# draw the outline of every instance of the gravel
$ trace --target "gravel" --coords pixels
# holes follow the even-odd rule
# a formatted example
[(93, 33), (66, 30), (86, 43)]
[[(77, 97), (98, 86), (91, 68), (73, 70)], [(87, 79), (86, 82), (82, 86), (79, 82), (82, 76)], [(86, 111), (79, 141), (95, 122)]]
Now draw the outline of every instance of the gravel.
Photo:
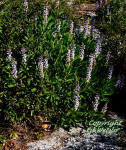
[(28, 143), (27, 146), (29, 147), (28, 150), (123, 150), (119, 145), (119, 138), (117, 134), (115, 133), (107, 134), (89, 133), (83, 128), (82, 128), (78, 126), (77, 128), (71, 127), (69, 131), (69, 132), (65, 130), (62, 128), (60, 128), (52, 133), (51, 136), (47, 137), (46, 139), (35, 142)]

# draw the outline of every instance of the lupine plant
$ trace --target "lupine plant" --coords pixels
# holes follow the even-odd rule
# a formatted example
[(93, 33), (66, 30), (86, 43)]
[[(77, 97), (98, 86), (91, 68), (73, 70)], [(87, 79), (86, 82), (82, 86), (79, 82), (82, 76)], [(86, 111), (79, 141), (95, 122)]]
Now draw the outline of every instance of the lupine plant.
[[(9, 11), (7, 6), (4, 9), (4, 13), (1, 13), (1, 17), (3, 22), (2, 27), (2, 32), (1, 36), (2, 41), (0, 57), (0, 68), (2, 71), (0, 74), (0, 114), (3, 119), (13, 122), (27, 119), (35, 114), (39, 114), (40, 113), (58, 126), (70, 126), (70, 124), (76, 126), (77, 122), (87, 123), (91, 118), (102, 119), (103, 115), (98, 108), (97, 103), (97, 99), (99, 104), (109, 101), (109, 96), (113, 93), (115, 86), (113, 75), (108, 81), (108, 66), (106, 66), (104, 61), (105, 57), (104, 50), (99, 52), (99, 48), (102, 48), (101, 38), (96, 41), (83, 34), (82, 32), (76, 36), (75, 32), (74, 22), (71, 20), (66, 22), (62, 17), (65, 12), (60, 12), (55, 9), (49, 9), (48, 4), (43, 1), (43, 3), (36, 3), (35, 7), (39, 9), (38, 13), (34, 9), (33, 4), (29, 2), (27, 12), (23, 10), (24, 6), (21, 2), (14, 1), (11, 6)], [(7, 16), (8, 10), (12, 16), (11, 22), (8, 22)], [(16, 9), (17, 13), (13, 13), (12, 9)], [(96, 64), (94, 66), (94, 60), (96, 60)], [(18, 15), (20, 11), (22, 15)], [(35, 12), (32, 12), (32, 8)], [(38, 19), (35, 19), (36, 15)], [(94, 102), (95, 104), (95, 110), (94, 107)], [(96, 92), (98, 96), (96, 97)]]

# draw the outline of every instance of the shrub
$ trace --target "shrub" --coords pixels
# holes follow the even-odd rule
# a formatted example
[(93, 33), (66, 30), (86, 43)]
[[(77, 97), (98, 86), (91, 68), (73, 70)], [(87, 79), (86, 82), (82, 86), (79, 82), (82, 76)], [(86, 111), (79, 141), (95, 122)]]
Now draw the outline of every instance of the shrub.
[[(103, 114), (98, 110), (94, 111), (94, 105), (106, 102), (108, 102), (110, 97), (114, 91), (114, 87), (115, 81), (114, 76), (112, 79), (112, 69), (109, 70), (109, 66), (105, 66), (105, 61), (106, 55), (104, 51), (101, 50), (102, 35), (97, 41), (91, 40), (88, 36), (81, 33), (78, 35), (74, 34), (74, 25), (71, 20), (66, 22), (63, 18), (64, 12), (57, 12), (56, 9), (51, 9), (48, 13), (48, 7), (46, 7), (44, 1), (42, 2), (29, 3), (28, 10), (24, 10), (24, 6), (22, 2), (14, 1), (8, 1), (10, 2), (1, 12), (1, 18), (2, 22), (1, 29), (1, 36), (2, 42), (1, 49), (0, 68), (2, 71), (0, 74), (1, 89), (0, 87), (0, 107), (1, 117), (12, 122), (24, 120), (35, 114), (41, 113), (57, 125), (65, 126), (76, 125), (77, 122), (81, 122), (87, 124), (90, 119), (103, 119)], [(96, 94), (99, 100), (96, 104), (95, 100)], [(34, 13), (36, 13), (36, 18), (32, 17)], [(109, 80), (108, 77), (108, 72), (109, 74)]]

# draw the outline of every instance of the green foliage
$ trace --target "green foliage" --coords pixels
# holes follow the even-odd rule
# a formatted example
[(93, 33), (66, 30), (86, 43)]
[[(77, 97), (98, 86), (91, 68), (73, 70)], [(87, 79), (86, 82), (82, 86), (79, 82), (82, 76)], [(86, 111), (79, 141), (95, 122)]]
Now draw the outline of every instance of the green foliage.
[[(70, 23), (61, 18), (64, 12), (59, 12), (55, 9), (50, 9), (47, 25), (44, 27), (43, 10), (44, 1), (38, 2), (29, 2), (29, 8), (27, 14), (24, 10), (23, 3), (18, 1), (9, 1), (7, 5), (3, 9), (0, 15), (2, 22), (1, 29), (2, 27), (2, 33), (0, 36), (2, 43), (0, 50), (0, 70), (2, 70), (0, 73), (0, 112), (1, 117), (12, 122), (24, 120), (41, 112), (50, 119), (49, 120), (58, 125), (70, 127), (70, 123), (75, 127), (77, 122), (82, 122), (87, 123), (91, 119), (103, 118), (102, 114), (93, 111), (94, 98), (97, 93), (100, 97), (100, 102), (109, 100), (109, 96), (113, 93), (114, 89), (113, 85), (115, 80), (107, 80), (108, 69), (102, 61), (104, 58), (104, 54), (100, 55), (97, 60), (92, 73), (92, 77), (90, 83), (86, 83), (87, 68), (89, 64), (89, 57), (90, 53), (93, 53), (96, 45), (96, 41), (92, 40), (87, 36), (82, 33), (77, 36), (75, 35), (69, 36)], [(7, 59), (7, 51), (10, 46), (12, 49), (12, 60), (14, 57), (17, 61), (17, 79), (13, 78), (12, 73), (13, 65), (12, 67), (12, 62)], [(80, 97), (80, 104), (79, 109), (75, 112), (74, 105), (75, 88), (78, 80), (80, 84), (80, 89), (79, 93)], [(41, 55), (44, 60), (47, 56), (48, 58), (49, 67), (43, 70), (44, 77), (40, 77), (39, 60)], [(72, 48), (74, 42), (76, 46), (75, 57), (70, 63), (70, 65), (66, 64), (67, 50)], [(26, 65), (23, 64), (22, 59), (21, 48), (23, 45), (26, 49), (27, 60)], [(80, 47), (83, 42), (85, 46), (84, 60), (82, 62), (79, 57), (80, 53)], [(57, 24), (58, 20), (61, 20), (61, 31), (54, 36), (53, 34), (57, 29), (58, 25)], [(37, 13), (38, 18), (36, 24), (33, 16)]]
[(1, 149), (4, 144), (5, 142), (6, 144), (6, 140), (7, 140), (5, 136), (0, 135), (0, 147)]
[[(109, 4), (104, 5), (97, 10), (96, 24), (97, 28), (99, 28), (101, 32), (102, 32), (106, 35), (106, 39), (104, 42), (104, 49), (106, 49), (106, 46), (108, 50), (112, 52), (112, 56), (111, 61), (112, 62), (118, 66), (117, 68), (121, 67), (120, 66), (120, 64), (124, 63), (124, 59), (126, 54), (126, 49), (125, 51), (126, 45), (125, 41), (126, 35), (126, 8), (125, 1), (121, 0), (116, 0), (118, 1), (111, 0)], [(107, 15), (107, 5), (111, 6), (110, 7), (110, 13), (111, 14)], [(123, 3), (124, 1), (124, 5), (122, 8)]]

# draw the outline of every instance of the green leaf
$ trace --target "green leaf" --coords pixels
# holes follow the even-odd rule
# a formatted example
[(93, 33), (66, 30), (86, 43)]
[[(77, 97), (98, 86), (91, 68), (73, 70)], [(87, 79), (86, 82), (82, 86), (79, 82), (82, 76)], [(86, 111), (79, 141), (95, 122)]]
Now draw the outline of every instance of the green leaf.
[(34, 92), (38, 89), (34, 88), (30, 90), (32, 91), (30, 92)]
[(27, 78), (26, 74), (25, 77), (24, 75), (22, 79)]
[(27, 80), (28, 86), (30, 85), (32, 79), (31, 78)]
[(60, 13), (59, 11), (59, 16), (61, 16), (65, 13), (62, 11)]
[(56, 101), (56, 105), (58, 105), (58, 101)]
[(49, 22), (48, 29), (50, 29), (54, 24), (52, 21), (50, 24)]
[(65, 82), (69, 82), (74, 80), (72, 79), (67, 79), (69, 80), (65, 80)]
[(53, 97), (51, 95), (51, 100), (50, 100), (52, 104), (53, 102)]
[(8, 85), (9, 88), (14, 87), (14, 86), (15, 85), (12, 84)]
[(48, 18), (48, 22), (51, 22), (49, 21), (53, 20), (53, 16), (49, 16)]
[(34, 110), (31, 110), (31, 116), (33, 116)]

